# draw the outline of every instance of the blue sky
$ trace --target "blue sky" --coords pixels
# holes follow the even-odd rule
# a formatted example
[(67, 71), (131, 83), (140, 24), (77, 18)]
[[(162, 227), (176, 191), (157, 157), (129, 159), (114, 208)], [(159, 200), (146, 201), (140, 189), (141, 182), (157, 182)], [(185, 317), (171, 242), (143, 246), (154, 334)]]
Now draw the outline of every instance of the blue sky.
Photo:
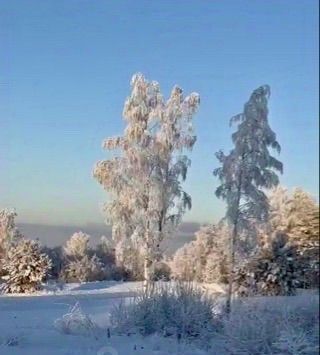
[(91, 176), (93, 164), (106, 156), (101, 147), (101, 142), (105, 137), (120, 134), (125, 126), (121, 116), (124, 101), (129, 92), (130, 77), (137, 71), (144, 73), (148, 79), (158, 80), (166, 97), (174, 84), (179, 84), (186, 93), (197, 91), (201, 96), (201, 107), (195, 119), (198, 140), (191, 156), (192, 162), (185, 188), (193, 197), (193, 208), (184, 218), (188, 221), (215, 221), (224, 214), (224, 204), (213, 195), (217, 182), (211, 172), (218, 165), (213, 153), (221, 148), (228, 150), (231, 146), (229, 120), (231, 116), (241, 111), (252, 90), (263, 84), (270, 84), (272, 92), (270, 103), (270, 124), (277, 134), (282, 150), (280, 157), (284, 164), (284, 173), (280, 181), (287, 187), (301, 186), (317, 197), (318, 193), (318, 37), (318, 2), (310, 0), (235, 0), (231, 1), (167, 0), (155, 1), (57, 0), (2, 0), (0, 8), (0, 207), (16, 207), (20, 221), (54, 224), (85, 224), (89, 222), (102, 222), (101, 205), (106, 199), (106, 194)]

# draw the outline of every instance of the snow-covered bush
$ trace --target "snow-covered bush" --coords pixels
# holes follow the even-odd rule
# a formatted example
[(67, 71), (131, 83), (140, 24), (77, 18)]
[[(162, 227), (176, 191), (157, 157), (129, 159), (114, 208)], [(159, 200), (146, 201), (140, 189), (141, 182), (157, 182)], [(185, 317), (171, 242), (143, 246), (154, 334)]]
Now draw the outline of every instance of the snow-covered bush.
[(85, 282), (103, 280), (108, 278), (107, 273), (104, 266), (96, 255), (89, 257), (88, 255), (84, 255), (84, 256), (78, 259), (70, 260), (65, 266), (60, 275), (60, 278), (66, 282)]
[(298, 285), (299, 273), (299, 269), (296, 264), (297, 260), (297, 254), (296, 247), (291, 245), (288, 241), (288, 237), (282, 233), (276, 233), (273, 237), (270, 242), (260, 249), (254, 257), (250, 258), (248, 262), (234, 270), (234, 278), (235, 288), (238, 294), (243, 295), (251, 295), (255, 294), (266, 295), (293, 295)]
[(214, 312), (217, 305), (214, 299), (205, 294), (190, 283), (186, 284), (181, 283), (169, 284), (155, 284), (145, 290), (128, 304), (121, 303), (115, 307), (111, 313), (111, 323), (115, 330), (123, 334), (138, 333), (144, 335), (148, 335), (156, 333), (166, 336), (173, 336), (179, 339), (190, 340), (196, 340), (203, 344), (208, 344), (213, 331), (219, 326), (219, 321), (218, 317)]
[(319, 299), (317, 295), (311, 295), (307, 295), (291, 297), (272, 297), (250, 298), (243, 300), (239, 299), (233, 303), (233, 312), (222, 319), (222, 325), (214, 335), (213, 344), (213, 354), (221, 355), (232, 354), (236, 355), (251, 354), (304, 355), (310, 354), (318, 355), (319, 339)]
[(169, 281), (171, 276), (171, 270), (169, 264), (164, 261), (159, 261), (161, 262), (156, 262), (154, 266), (154, 270), (153, 275), (154, 281), (162, 280), (165, 281)]
[(319, 355), (319, 343), (310, 338), (309, 334), (302, 329), (297, 328), (293, 327), (289, 327), (288, 329), (281, 330), (278, 338), (273, 344), (274, 351), (273, 355)]
[(82, 311), (80, 304), (77, 301), (74, 306), (70, 307), (69, 311), (59, 319), (55, 320), (54, 325), (56, 329), (60, 332), (64, 334), (83, 335), (92, 335), (96, 332), (97, 328), (96, 324), (92, 321), (90, 317)]
[(5, 274), (4, 278), (5, 282), (2, 286), (2, 290), (6, 293), (24, 293), (33, 292), (40, 289), (42, 283), (48, 275), (51, 268), (51, 261), (48, 256), (41, 252), (40, 245), (35, 241), (24, 239), (22, 239), (17, 242), (11, 244), (7, 252), (6, 260), (4, 260), (3, 267)]

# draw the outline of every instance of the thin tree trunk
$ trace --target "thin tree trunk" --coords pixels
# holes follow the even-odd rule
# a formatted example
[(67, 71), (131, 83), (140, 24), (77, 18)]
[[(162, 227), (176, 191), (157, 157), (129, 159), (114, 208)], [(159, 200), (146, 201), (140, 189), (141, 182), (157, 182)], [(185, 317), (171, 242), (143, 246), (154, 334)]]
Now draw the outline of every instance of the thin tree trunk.
[(144, 258), (144, 288), (146, 289), (150, 284), (152, 280), (152, 272), (153, 260), (151, 260), (152, 250), (151, 251), (151, 246), (152, 244), (150, 239), (151, 237), (149, 228), (147, 228), (145, 236), (147, 248), (146, 249), (146, 254)]
[(144, 261), (144, 287), (147, 288), (149, 284), (150, 285), (152, 278), (152, 262), (148, 256), (145, 256)]
[(229, 280), (227, 296), (226, 305), (226, 311), (228, 314), (231, 313), (231, 304), (233, 289), (234, 270), (235, 256), (235, 245), (238, 231), (237, 230), (237, 223), (235, 223), (233, 227), (233, 229), (230, 242), (230, 255), (229, 264), (230, 262), (229, 269)]
[(236, 215), (234, 219), (233, 228), (230, 243), (230, 258), (229, 263), (230, 261), (229, 272), (229, 282), (227, 295), (226, 306), (226, 311), (229, 315), (231, 312), (231, 306), (233, 290), (234, 273), (235, 261), (235, 248), (238, 235), (238, 228), (239, 212), (241, 196), (242, 178), (242, 172), (240, 171), (239, 177), (239, 181), (237, 194), (237, 198), (235, 203), (236, 205)]

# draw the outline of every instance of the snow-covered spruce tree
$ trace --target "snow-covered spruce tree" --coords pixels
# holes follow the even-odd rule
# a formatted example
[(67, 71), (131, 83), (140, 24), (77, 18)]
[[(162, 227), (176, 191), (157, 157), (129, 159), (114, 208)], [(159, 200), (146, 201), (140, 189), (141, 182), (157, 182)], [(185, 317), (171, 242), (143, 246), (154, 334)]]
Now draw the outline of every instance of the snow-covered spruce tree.
[(73, 234), (67, 242), (64, 249), (65, 259), (64, 267), (60, 276), (64, 281), (69, 282), (84, 282), (100, 280), (105, 279), (104, 266), (100, 259), (96, 255), (91, 252), (89, 245), (90, 236), (87, 234), (80, 231)]
[(51, 266), (51, 261), (47, 255), (41, 252), (40, 244), (32, 240), (20, 239), (19, 241), (11, 243), (11, 244), (7, 252), (7, 256), (4, 262), (3, 267), (6, 274), (3, 278), (6, 280), (1, 290), (6, 293), (25, 293), (34, 292), (40, 289), (42, 281), (48, 276)]
[(216, 196), (226, 201), (227, 206), (226, 218), (231, 228), (230, 239), (230, 270), (226, 309), (230, 312), (235, 259), (235, 255), (238, 245), (240, 233), (251, 231), (256, 223), (268, 221), (268, 199), (263, 190), (271, 188), (279, 183), (276, 171), (282, 172), (282, 163), (269, 154), (269, 147), (273, 148), (280, 152), (280, 146), (276, 139), (276, 135), (271, 129), (268, 122), (268, 99), (270, 95), (270, 86), (262, 86), (254, 91), (244, 107), (244, 111), (231, 119), (231, 123), (239, 122), (237, 130), (232, 136), (234, 147), (227, 156), (221, 151), (215, 154), (222, 166), (214, 170), (214, 175), (218, 177), (221, 184), (216, 190)]
[(0, 277), (5, 273), (2, 267), (2, 263), (6, 258), (7, 251), (10, 246), (12, 242), (19, 240), (22, 236), (18, 230), (15, 224), (15, 219), (17, 215), (14, 209), (9, 209), (5, 208), (5, 209), (0, 210)]
[(98, 181), (111, 195), (111, 202), (106, 205), (107, 222), (113, 225), (113, 238), (117, 241), (121, 240), (136, 239), (143, 249), (144, 261), (144, 278), (147, 284), (152, 278), (152, 268), (155, 260), (159, 259), (161, 253), (160, 244), (177, 227), (186, 208), (191, 208), (191, 198), (182, 188), (181, 182), (185, 180), (190, 160), (184, 155), (183, 150), (191, 150), (197, 138), (193, 135), (192, 119), (199, 105), (199, 95), (194, 93), (184, 98), (181, 88), (174, 86), (169, 99), (165, 101), (162, 96), (157, 82), (148, 82), (142, 74), (135, 74), (131, 81), (131, 95), (126, 99), (123, 114), (127, 124), (123, 137), (108, 138), (103, 144), (104, 148), (110, 150), (116, 149), (120, 153), (117, 157), (97, 163), (94, 169), (94, 176)]

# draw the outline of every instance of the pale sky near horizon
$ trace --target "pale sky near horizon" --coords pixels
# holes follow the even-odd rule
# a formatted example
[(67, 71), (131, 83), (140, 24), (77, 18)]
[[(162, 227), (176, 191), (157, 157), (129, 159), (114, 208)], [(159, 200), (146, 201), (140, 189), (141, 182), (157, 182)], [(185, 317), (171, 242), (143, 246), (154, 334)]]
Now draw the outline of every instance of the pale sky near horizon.
[(290, 188), (299, 185), (318, 199), (318, 141), (319, 96), (318, 0), (228, 0), (224, 1), (174, 0), (149, 1), (63, 0), (1, 0), (0, 8), (0, 207), (15, 207), (22, 222), (57, 224), (83, 224), (104, 221), (100, 209), (107, 195), (92, 177), (92, 169), (95, 162), (106, 157), (100, 143), (106, 137), (121, 134), (124, 124), (121, 115), (124, 101), (130, 90), (129, 83), (133, 73), (140, 71), (149, 79), (158, 81), (166, 98), (174, 84), (179, 84), (188, 93), (195, 90), (201, 94), (201, 107), (194, 121), (198, 139), (191, 156), (192, 162), (185, 187), (193, 199), (193, 209), (184, 216), (186, 221), (208, 222), (218, 220), (224, 214), (224, 204), (215, 197), (214, 192), (217, 182), (211, 172), (217, 165), (214, 153), (221, 148), (227, 150), (231, 147), (229, 118), (241, 111), (252, 90), (263, 84), (271, 85), (270, 123), (283, 149), (279, 158), (285, 165), (281, 183)]

